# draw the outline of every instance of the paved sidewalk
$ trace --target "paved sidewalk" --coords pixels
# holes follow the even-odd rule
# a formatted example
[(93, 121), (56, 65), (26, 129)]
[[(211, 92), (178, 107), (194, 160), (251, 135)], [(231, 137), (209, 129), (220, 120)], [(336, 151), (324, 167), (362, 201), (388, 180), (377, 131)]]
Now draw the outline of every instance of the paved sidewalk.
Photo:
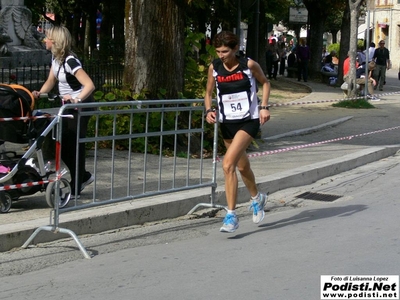
[[(276, 106), (271, 107), (271, 120), (262, 127), (262, 139), (257, 142), (257, 146), (252, 146), (249, 153), (258, 184), (261, 190), (268, 191), (271, 195), (268, 209), (273, 209), (280, 199), (274, 199), (274, 192), (291, 187), (305, 185), (316, 181), (395, 154), (400, 147), (399, 136), (399, 129), (391, 129), (400, 125), (400, 95), (394, 93), (399, 91), (396, 71), (390, 70), (387, 75), (387, 82), (379, 102), (371, 102), (376, 109), (357, 110), (332, 107), (330, 100), (343, 99), (343, 94), (339, 87), (333, 87), (317, 82), (310, 81), (306, 83), (312, 90), (309, 96), (292, 102), (311, 103)], [(125, 226), (181, 216), (187, 213), (198, 203), (209, 203), (210, 189), (201, 189), (156, 197), (142, 201), (131, 201), (95, 208), (61, 214), (60, 219), (60, 227), (68, 228), (78, 234), (96, 233)], [(37, 207), (13, 209), (7, 214), (0, 215), (0, 251), (5, 251), (22, 245), (36, 228), (49, 224), (49, 210), (45, 204), (44, 195), (40, 193), (33, 196), (43, 203)], [(218, 197), (217, 204), (225, 205), (223, 174), (220, 167), (217, 174), (218, 182)], [(66, 235), (47, 233), (39, 233), (34, 243), (52, 240)], [(241, 183), (239, 193), (239, 203), (246, 203), (250, 197)], [(292, 80), (284, 77), (277, 80)]]

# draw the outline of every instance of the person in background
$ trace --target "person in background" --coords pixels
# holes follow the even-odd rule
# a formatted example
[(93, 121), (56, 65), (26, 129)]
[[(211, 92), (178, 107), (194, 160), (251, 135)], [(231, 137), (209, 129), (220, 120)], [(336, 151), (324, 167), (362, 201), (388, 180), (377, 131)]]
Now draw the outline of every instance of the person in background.
[(273, 35), (271, 35), (268, 39), (269, 44), (273, 43), (272, 42), (272, 40), (275, 40), (275, 42), (278, 42), (278, 39), (274, 33)]
[(296, 47), (294, 46), (297, 44), (294, 43), (294, 39), (291, 39), (289, 42), (289, 51), (294, 52)]
[(303, 38), (301, 38), (299, 44), (296, 48), (296, 52), (298, 67), (298, 81), (301, 81), (302, 76), (305, 83), (306, 81), (307, 83), (308, 75), (308, 65), (310, 58), (311, 54), (310, 49), (306, 44), (306, 40)]
[(280, 59), (279, 50), (276, 39), (272, 38), (271, 41), (267, 47), (267, 65), (268, 77), (271, 81), (272, 78), (276, 80), (277, 80), (278, 66)]
[(329, 55), (329, 52), (327, 51), (325, 45), (322, 50), (322, 63), (324, 61), (326, 56)]
[(288, 63), (288, 68), (295, 67), (297, 63), (297, 59), (294, 51), (291, 51), (289, 55), (288, 54), (288, 58), (287, 65)]
[[(93, 102), (92, 93), (95, 88), (93, 82), (83, 68), (80, 61), (71, 50), (72, 40), (71, 34), (65, 26), (55, 26), (46, 30), (46, 49), (51, 51), (52, 55), (52, 62), (48, 78), (39, 91), (32, 91), (34, 97), (39, 98), (40, 94), (50, 92), (58, 81), (58, 90), (61, 98), (72, 103)], [(85, 168), (85, 143), (79, 143), (79, 157), (77, 157), (76, 148), (76, 143), (78, 128), (78, 119), (76, 110), (68, 110), (66, 113), (75, 115), (73, 119), (67, 118), (62, 118), (62, 142), (61, 157), (63, 161), (69, 169), (71, 177), (71, 197), (77, 199), (80, 197), (80, 193), (86, 186), (94, 181), (94, 177)], [(80, 125), (79, 130), (80, 134), (80, 138), (85, 138), (90, 116), (80, 117)], [(78, 178), (76, 178), (76, 161), (78, 158)]]
[[(345, 77), (346, 76), (347, 76), (350, 70), (350, 52), (348, 52), (347, 56), (343, 63), (343, 71), (344, 79), (346, 82)], [(356, 70), (359, 66), (358, 62), (356, 59)]]
[(389, 70), (391, 64), (390, 60), (389, 51), (385, 46), (385, 42), (386, 41), (382, 40), (379, 42), (379, 46), (375, 51), (373, 57), (373, 59), (376, 63), (376, 65), (373, 76), (377, 83), (377, 87), (378, 87), (380, 91), (383, 91), (383, 85), (385, 84), (386, 80), (386, 70)]
[[(219, 123), (226, 150), (223, 160), (223, 167), (225, 182), (225, 189), (227, 204), (227, 213), (219, 231), (233, 233), (239, 226), (239, 220), (236, 214), (236, 208), (238, 188), (237, 168), (240, 173), (243, 181), (251, 196), (249, 210), (253, 210), (253, 222), (257, 224), (264, 219), (264, 208), (267, 198), (266, 194), (258, 191), (254, 174), (250, 166), (250, 162), (246, 153), (247, 148), (259, 132), (260, 126), (266, 123), (270, 118), (268, 103), (270, 91), (270, 84), (258, 63), (249, 58), (236, 56), (239, 46), (238, 36), (228, 31), (222, 31), (215, 36), (213, 43), (218, 57), (209, 66), (206, 90), (204, 101), (206, 121), (210, 124)], [(215, 87), (218, 106), (218, 111), (212, 107), (212, 98)], [(262, 98), (260, 104), (257, 95), (257, 81), (262, 85)]]
[(367, 51), (368, 51), (368, 62), (372, 61), (373, 59), (374, 54), (376, 46), (374, 42), (371, 42)]
[[(376, 65), (374, 61), (372, 61), (368, 63), (368, 80), (367, 84), (368, 91), (367, 98), (372, 101), (379, 101), (380, 99), (374, 95), (374, 88), (377, 84), (375, 80), (372, 76), (374, 70)], [(359, 84), (361, 92), (365, 91), (364, 90), (365, 85), (366, 81), (365, 76), (366, 78), (366, 64), (361, 64), (356, 70), (356, 84)]]
[(286, 42), (280, 42), (279, 51), (280, 61), (279, 70), (279, 74), (282, 76), (284, 76), (285, 69), (286, 67), (287, 49), (285, 43)]
[(365, 65), (366, 63), (366, 56), (364, 52), (362, 47), (358, 47), (357, 50), (356, 58), (358, 63), (360, 64), (358, 65)]
[(332, 50), (326, 57), (325, 55), (324, 64), (326, 66), (328, 66), (333, 69), (334, 67), (333, 58), (336, 57), (336, 51)]

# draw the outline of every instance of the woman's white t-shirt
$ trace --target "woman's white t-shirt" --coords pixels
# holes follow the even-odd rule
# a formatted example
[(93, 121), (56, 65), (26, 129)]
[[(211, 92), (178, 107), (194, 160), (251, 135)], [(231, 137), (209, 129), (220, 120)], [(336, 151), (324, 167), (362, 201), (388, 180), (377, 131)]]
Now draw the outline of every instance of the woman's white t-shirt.
[(74, 75), (78, 70), (82, 68), (81, 62), (73, 55), (68, 55), (63, 64), (60, 65), (59, 62), (53, 59), (52, 64), (54, 76), (58, 79), (59, 82), (58, 85), (60, 97), (69, 94), (73, 98), (78, 97), (83, 88), (82, 84), (78, 80)]

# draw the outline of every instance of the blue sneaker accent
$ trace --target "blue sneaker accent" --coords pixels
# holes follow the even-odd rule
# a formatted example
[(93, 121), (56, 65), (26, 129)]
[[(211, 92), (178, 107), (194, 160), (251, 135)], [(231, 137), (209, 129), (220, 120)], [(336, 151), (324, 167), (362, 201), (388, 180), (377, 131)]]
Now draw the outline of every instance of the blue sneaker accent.
[(239, 221), (238, 217), (234, 214), (226, 214), (226, 215), (223, 221), (223, 225), (220, 229), (220, 232), (224, 232), (233, 233), (239, 226)]
[(260, 192), (258, 200), (252, 200), (251, 204), (249, 208), (250, 211), (253, 211), (253, 222), (257, 224), (263, 220), (265, 215), (264, 208), (266, 202), (268, 197), (267, 194), (261, 193)]

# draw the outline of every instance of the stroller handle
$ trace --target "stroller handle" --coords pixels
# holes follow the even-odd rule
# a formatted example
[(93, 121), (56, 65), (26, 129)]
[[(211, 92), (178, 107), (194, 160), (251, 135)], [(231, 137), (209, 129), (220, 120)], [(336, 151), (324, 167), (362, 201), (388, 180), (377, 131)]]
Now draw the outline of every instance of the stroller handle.
[(44, 99), (48, 99), (49, 101), (53, 101), (57, 99), (59, 99), (59, 95), (52, 93), (40, 93), (39, 98)]
[(72, 102), (69, 100), (63, 100), (60, 96), (60, 95), (53, 93), (40, 93), (39, 96), (39, 98), (44, 99), (48, 99), (48, 101), (53, 101), (57, 100), (61, 101), (62, 105), (66, 104), (70, 104)]

